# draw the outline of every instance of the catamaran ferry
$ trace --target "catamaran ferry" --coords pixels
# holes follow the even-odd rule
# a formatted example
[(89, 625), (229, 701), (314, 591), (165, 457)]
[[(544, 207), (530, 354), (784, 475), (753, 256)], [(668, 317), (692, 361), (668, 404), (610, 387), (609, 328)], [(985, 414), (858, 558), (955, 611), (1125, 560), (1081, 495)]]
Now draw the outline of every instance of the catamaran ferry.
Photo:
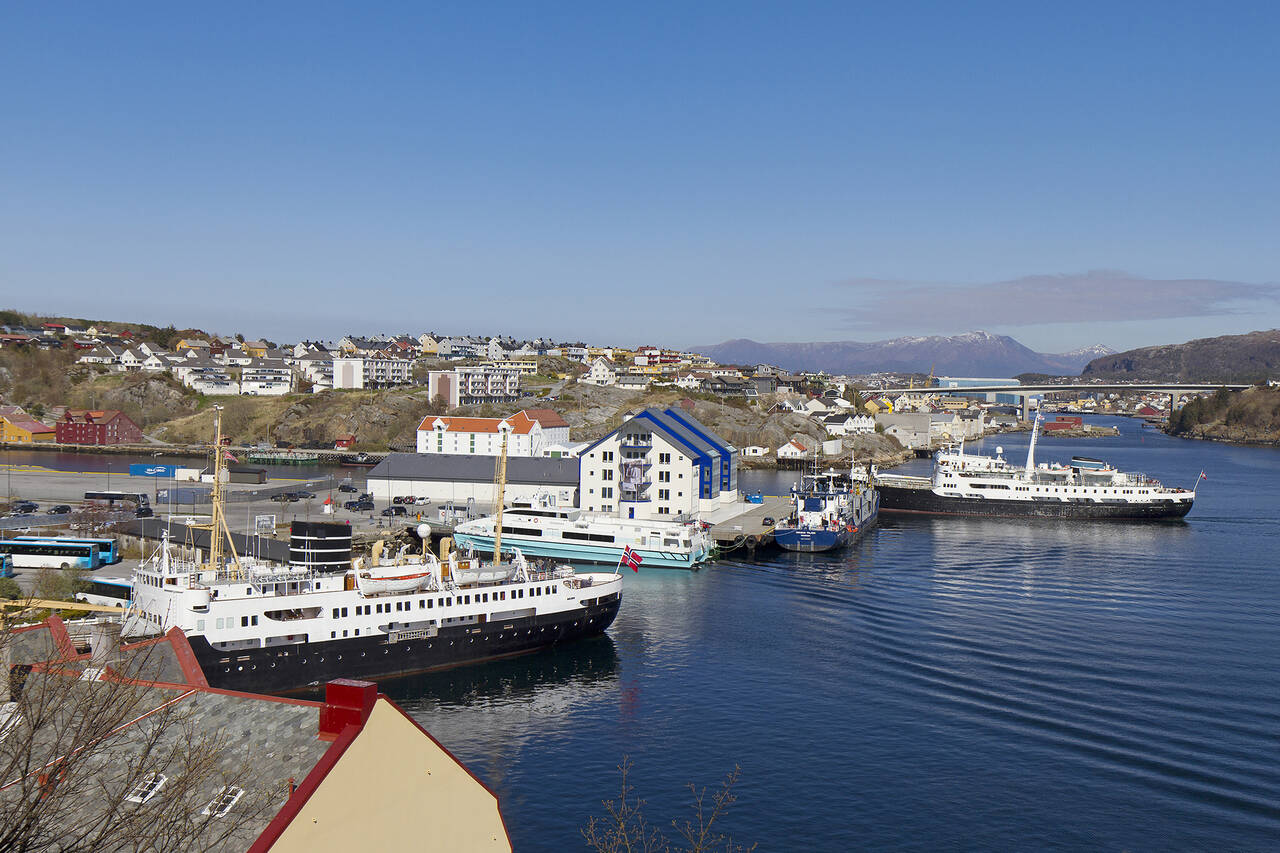
[[(221, 502), (221, 454), (216, 453), (211, 534), (206, 561), (180, 557), (167, 539), (133, 574), (133, 601), (123, 627), (126, 636), (142, 636), (182, 629), (211, 687), (259, 692), (283, 692), (306, 688), (340, 677), (377, 679), (517, 654), (605, 631), (619, 612), (622, 576), (616, 573), (581, 573), (562, 565), (535, 571), (518, 550), (509, 562), (462, 559), (453, 551), (440, 560), (424, 546), (420, 554), (401, 544), (393, 553), (380, 541), (368, 559), (351, 558), (351, 528), (338, 524), (294, 522), (290, 552), (304, 557), (283, 566), (234, 553)], [(429, 529), (419, 529), (424, 543), (429, 542)]]
[(1143, 474), (1122, 472), (1095, 458), (1075, 456), (1067, 463), (1035, 463), (1035, 450), (1040, 418), (1036, 418), (1024, 465), (1007, 462), (1000, 447), (994, 457), (965, 453), (963, 441), (956, 447), (935, 453), (932, 477), (874, 474), (874, 481), (881, 495), (881, 508), (886, 512), (958, 515), (1133, 520), (1175, 519), (1184, 517), (1192, 508), (1196, 489), (1169, 487)]
[[(544, 500), (518, 504), (504, 510), (501, 516), (501, 539), (504, 549), (519, 550), (524, 554), (582, 563), (620, 564), (624, 548), (639, 554), (645, 567), (692, 568), (713, 557), (713, 544), (707, 532), (696, 522), (624, 519), (601, 514), (584, 513), (576, 508), (557, 507)], [(497, 515), (464, 522), (454, 529), (453, 537), (460, 546), (484, 553), (494, 549)]]

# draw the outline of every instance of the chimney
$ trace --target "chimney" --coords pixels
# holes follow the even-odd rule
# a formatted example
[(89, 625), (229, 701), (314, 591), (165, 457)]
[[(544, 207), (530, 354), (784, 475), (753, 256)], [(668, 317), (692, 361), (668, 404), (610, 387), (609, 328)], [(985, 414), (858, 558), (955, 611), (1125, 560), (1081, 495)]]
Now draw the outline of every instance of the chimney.
[(101, 668), (113, 662), (118, 658), (121, 630), (121, 623), (105, 619), (100, 619), (95, 621), (91, 627), (90, 642), (90, 666)]
[(377, 699), (377, 685), (370, 682), (343, 678), (330, 681), (325, 686), (325, 702), (320, 712), (318, 737), (322, 740), (331, 741), (336, 739), (345, 727), (351, 725), (362, 727), (367, 720)]

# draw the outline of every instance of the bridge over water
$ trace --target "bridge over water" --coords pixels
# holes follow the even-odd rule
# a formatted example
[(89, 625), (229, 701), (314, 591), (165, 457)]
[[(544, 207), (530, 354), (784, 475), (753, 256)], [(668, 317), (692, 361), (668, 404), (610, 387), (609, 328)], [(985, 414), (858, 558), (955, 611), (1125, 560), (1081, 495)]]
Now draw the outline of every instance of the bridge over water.
[(1152, 392), (1170, 395), (1170, 411), (1181, 394), (1207, 392), (1220, 390), (1241, 391), (1253, 386), (1246, 384), (1216, 383), (1105, 383), (1041, 384), (966, 386), (935, 385), (919, 387), (876, 389), (877, 393), (887, 395), (907, 393), (941, 393), (962, 395), (972, 393), (999, 393), (1022, 398), (1022, 419), (1029, 417), (1029, 396), (1049, 393), (1076, 392), (1092, 393), (1116, 391), (1125, 392)]

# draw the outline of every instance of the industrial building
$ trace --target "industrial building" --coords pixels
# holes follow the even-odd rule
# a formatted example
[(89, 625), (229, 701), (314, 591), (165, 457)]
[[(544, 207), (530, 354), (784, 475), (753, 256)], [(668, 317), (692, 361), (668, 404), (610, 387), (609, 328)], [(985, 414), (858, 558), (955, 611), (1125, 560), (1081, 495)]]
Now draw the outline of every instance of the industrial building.
[[(368, 472), (367, 489), (377, 501), (388, 502), (399, 495), (430, 499), (434, 503), (475, 501), (479, 505), (492, 506), (496, 500), (495, 481), (497, 459), (492, 456), (461, 454), (438, 454), (392, 453)], [(527, 457), (509, 457), (507, 461), (505, 497), (507, 501), (530, 500), (541, 494), (551, 495), (559, 506), (576, 506), (579, 481), (579, 460), (575, 458)]]

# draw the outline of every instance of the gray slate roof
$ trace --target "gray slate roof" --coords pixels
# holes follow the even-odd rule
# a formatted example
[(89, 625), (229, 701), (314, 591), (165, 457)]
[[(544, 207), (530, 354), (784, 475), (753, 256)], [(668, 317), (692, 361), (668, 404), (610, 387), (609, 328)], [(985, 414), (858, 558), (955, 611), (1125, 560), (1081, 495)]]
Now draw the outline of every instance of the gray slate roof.
[[(443, 454), (391, 453), (369, 472), (368, 479), (393, 480), (397, 481), (418, 480), (456, 482), (490, 482), (494, 480), (496, 458), (492, 456)], [(525, 485), (577, 485), (579, 481), (579, 460), (575, 458), (507, 457), (507, 482)]]

